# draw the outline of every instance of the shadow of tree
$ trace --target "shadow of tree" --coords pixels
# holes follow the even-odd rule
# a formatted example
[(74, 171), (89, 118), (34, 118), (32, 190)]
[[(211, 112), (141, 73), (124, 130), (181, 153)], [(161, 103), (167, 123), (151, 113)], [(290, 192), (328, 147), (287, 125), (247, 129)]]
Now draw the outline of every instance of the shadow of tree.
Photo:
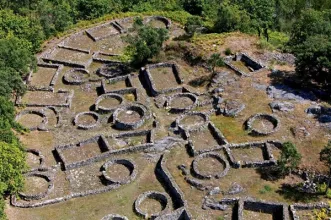
[(315, 194), (307, 193), (299, 191), (297, 185), (283, 184), (282, 184), (281, 188), (278, 190), (276, 192), (283, 196), (286, 199), (291, 200), (297, 202), (301, 202), (305, 203), (318, 201), (320, 199), (319, 194)]

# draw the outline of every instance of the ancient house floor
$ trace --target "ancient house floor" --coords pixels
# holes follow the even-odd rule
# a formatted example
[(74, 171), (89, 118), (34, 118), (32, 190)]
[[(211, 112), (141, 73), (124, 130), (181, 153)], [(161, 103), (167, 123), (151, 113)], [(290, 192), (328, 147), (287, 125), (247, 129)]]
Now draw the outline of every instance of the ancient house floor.
[[(133, 22), (132, 17), (106, 23), (72, 35), (39, 56), (39, 71), (30, 74), (27, 83), (29, 90), (23, 97), (18, 97), (16, 101), (19, 112), (17, 120), (32, 131), (20, 138), (28, 149), (27, 161), (31, 169), (26, 175), (26, 188), (17, 198), (13, 197), (7, 211), (9, 219), (220, 219), (288, 219), (292, 218), (309, 219), (309, 214), (314, 208), (326, 205), (317, 200), (308, 205), (283, 196), (276, 191), (285, 183), (297, 183), (303, 180), (296, 176), (290, 176), (281, 180), (270, 182), (262, 179), (256, 168), (275, 165), (282, 147), (282, 141), (291, 140), (298, 144), (300, 152), (305, 152), (307, 147), (316, 144), (320, 148), (323, 144), (312, 138), (321, 139), (327, 134), (321, 129), (311, 129), (309, 135), (293, 137), (290, 131), (294, 124), (309, 129), (310, 124), (316, 123), (315, 119), (307, 118), (303, 111), (310, 103), (297, 103), (294, 112), (272, 112), (268, 104), (272, 101), (261, 88), (254, 88), (264, 83), (268, 70), (244, 53), (238, 60), (227, 60), (227, 67), (220, 69), (220, 73), (215, 75), (210, 85), (197, 88), (190, 85), (193, 79), (211, 74), (204, 67), (190, 66), (182, 60), (167, 60), (162, 63), (143, 67), (140, 72), (125, 74), (122, 64), (115, 58), (124, 51), (125, 44), (120, 37), (126, 35)], [(163, 17), (145, 17), (145, 22), (156, 27), (168, 28), (172, 38), (185, 33), (180, 27)], [(245, 63), (246, 67), (237, 69), (236, 62)], [(271, 188), (270, 192), (262, 191), (267, 186)], [(311, 160), (304, 156), (304, 162)]]

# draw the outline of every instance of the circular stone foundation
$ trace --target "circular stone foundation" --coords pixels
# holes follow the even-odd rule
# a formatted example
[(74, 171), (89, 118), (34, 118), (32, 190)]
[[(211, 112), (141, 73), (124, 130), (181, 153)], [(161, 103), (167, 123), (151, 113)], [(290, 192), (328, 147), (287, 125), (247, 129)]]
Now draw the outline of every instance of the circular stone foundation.
[[(228, 172), (230, 168), (230, 166), (228, 162), (220, 154), (214, 153), (205, 153), (196, 157), (196, 158), (192, 163), (192, 168), (196, 176), (201, 179), (209, 179), (214, 178), (218, 179), (225, 176)], [(208, 163), (203, 163), (203, 161), (208, 159), (211, 159), (216, 160), (212, 164), (211, 162), (210, 172), (203, 172), (200, 166), (201, 162), (204, 166), (208, 166)], [(219, 166), (214, 163), (215, 162), (216, 162), (220, 165), (219, 167), (219, 171), (218, 168), (214, 168)]]
[(76, 125), (79, 129), (83, 129), (86, 130), (94, 128), (99, 124), (100, 118), (98, 114), (94, 112), (83, 112), (76, 115), (74, 121), (74, 125)]
[(25, 110), (21, 112), (16, 116), (15, 120), (20, 123), (24, 126), (30, 128), (28, 129), (32, 131), (35, 130), (47, 131), (46, 125), (48, 124), (48, 119), (46, 115), (43, 111), (33, 110)]
[[(43, 174), (35, 173), (29, 173), (24, 175), (27, 178), (37, 178), (35, 179), (32, 187), (40, 187), (45, 188), (45, 191), (43, 192), (33, 192), (29, 194), (21, 192), (19, 194), (20, 198), (21, 198), (27, 201), (34, 200), (39, 200), (46, 197), (49, 193), (53, 190), (54, 186), (52, 179), (47, 175)], [(29, 188), (31, 186), (25, 186)]]
[(262, 136), (269, 135), (275, 132), (279, 129), (280, 124), (279, 119), (275, 116), (267, 114), (256, 114), (249, 118), (246, 123), (246, 128), (252, 132), (249, 132), (253, 135), (260, 135)]
[(196, 107), (198, 103), (198, 99), (194, 94), (188, 93), (178, 93), (174, 95), (169, 97), (167, 104), (167, 105), (170, 109), (170, 112), (173, 113), (181, 113), (192, 110), (192, 109)]
[(146, 107), (142, 105), (136, 104), (131, 104), (133, 105), (129, 105), (122, 107), (121, 107), (116, 110), (115, 111), (113, 115), (113, 121), (115, 125), (116, 128), (123, 130), (137, 129), (137, 128), (141, 127), (148, 118), (148, 115)]
[[(108, 183), (113, 184), (125, 184), (129, 183), (135, 179), (137, 174), (136, 168), (134, 163), (132, 161), (124, 159), (114, 159), (105, 163), (102, 167), (102, 175), (103, 177)], [(118, 167), (119, 166), (126, 167), (124, 168), (128, 171), (128, 175), (127, 176), (125, 171)], [(111, 168), (115, 168), (115, 170), (111, 174), (108, 172)], [(117, 171), (116, 173), (116, 169), (117, 167)], [(118, 175), (117, 176), (117, 177), (114, 176)], [(124, 178), (123, 176), (124, 173)]]
[(126, 66), (122, 64), (118, 63), (110, 63), (112, 64), (107, 64), (98, 69), (97, 72), (99, 75), (108, 78), (114, 78), (116, 77), (125, 75), (126, 71)]
[(205, 129), (208, 125), (209, 118), (206, 114), (199, 112), (189, 112), (187, 113), (182, 115), (176, 119), (176, 126), (182, 130), (190, 132), (199, 131)]
[(32, 170), (32, 171), (41, 169), (45, 164), (45, 158), (41, 153), (39, 150), (31, 149), (26, 149), (27, 155), (27, 162), (29, 166)]
[(102, 220), (128, 220), (128, 219), (127, 217), (115, 214), (110, 214), (106, 216), (101, 219)]
[(109, 93), (101, 95), (97, 98), (95, 106), (96, 106), (96, 111), (107, 113), (115, 111), (116, 109), (124, 103), (124, 99), (121, 95), (113, 93)]
[(90, 75), (88, 70), (83, 69), (79, 69), (75, 68), (70, 70), (64, 74), (63, 79), (65, 83), (75, 85), (80, 85), (84, 83), (89, 81), (89, 79)]
[[(168, 196), (164, 193), (153, 191), (149, 191), (139, 195), (134, 204), (134, 209), (137, 214), (145, 218), (146, 219), (153, 219), (161, 215), (166, 212), (169, 207), (169, 201)], [(153, 200), (157, 202), (158, 202), (161, 207), (161, 210), (156, 212), (151, 211), (151, 212), (144, 210), (142, 208), (143, 203), (147, 201), (148, 200)], [(148, 208), (152, 208), (151, 204), (150, 206), (149, 204)]]

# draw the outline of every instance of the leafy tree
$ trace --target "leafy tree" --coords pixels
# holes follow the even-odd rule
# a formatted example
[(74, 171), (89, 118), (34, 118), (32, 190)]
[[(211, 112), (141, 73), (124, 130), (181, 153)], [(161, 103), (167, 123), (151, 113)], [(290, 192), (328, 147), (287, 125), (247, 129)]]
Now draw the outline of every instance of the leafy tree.
[(250, 29), (250, 18), (248, 14), (245, 10), (242, 10), (239, 6), (235, 4), (231, 4), (226, 1), (221, 4), (221, 5), (218, 11), (217, 19), (214, 26), (214, 30), (217, 32), (228, 32), (237, 31), (248, 32)]
[(122, 10), (122, 6), (119, 0), (92, 0), (94, 1), (88, 0), (77, 0), (76, 9), (78, 12), (78, 18), (81, 19), (92, 19), (100, 17), (108, 13), (114, 12), (118, 12)]
[(12, 10), (0, 10), (0, 38), (6, 38), (9, 34), (13, 35), (23, 41), (30, 42), (31, 45), (28, 48), (33, 52), (38, 51), (43, 40), (44, 40), (44, 36), (41, 25), (35, 20), (31, 20), (30, 18), (14, 14)]
[(135, 65), (139, 65), (144, 64), (151, 58), (159, 54), (162, 48), (163, 43), (168, 39), (168, 30), (161, 28), (155, 28), (148, 26), (142, 26), (137, 28), (137, 35), (128, 35), (125, 39), (130, 45), (125, 49), (132, 54), (132, 59), (133, 57), (132, 63)]
[(36, 67), (36, 60), (31, 51), (30, 52), (31, 45), (27, 40), (16, 38), (18, 37), (8, 36), (8, 37), (1, 39), (0, 40), (0, 67), (8, 67), (18, 72), (20, 76), (24, 76), (30, 72), (28, 71), (35, 69)]
[(297, 150), (294, 144), (290, 142), (286, 142), (283, 144), (282, 151), (280, 157), (280, 158), (277, 162), (278, 169), (281, 175), (286, 175), (292, 171), (293, 169), (297, 168), (301, 160), (301, 155)]
[(68, 2), (64, 1), (60, 1), (58, 0), (54, 1), (42, 0), (42, 1), (38, 6), (37, 11), (39, 15), (39, 19), (45, 33), (46, 37), (49, 37), (56, 34), (56, 33), (64, 31), (65, 29), (74, 23), (76, 17), (73, 10)]
[(331, 178), (331, 141), (329, 141), (327, 145), (321, 150), (320, 155), (320, 160), (326, 164), (329, 168), (329, 177), (327, 185), (325, 192), (326, 194), (330, 186)]
[(255, 27), (257, 30), (260, 37), (261, 34), (263, 30), (263, 34), (267, 39), (268, 42), (269, 40), (268, 29), (273, 26), (274, 21), (275, 7), (275, 1), (273, 0), (256, 0), (252, 1), (248, 0), (245, 1), (239, 0), (234, 1), (239, 5), (241, 6), (242, 10), (246, 10), (249, 15), (251, 20), (251, 25)]
[(8, 97), (9, 98), (12, 93), (13, 92), (17, 94), (18, 95), (23, 95), (26, 89), (21, 76), (20, 76), (18, 72), (11, 68), (0, 68), (0, 96)]
[(312, 80), (327, 88), (331, 81), (331, 41), (330, 37), (331, 33), (331, 10), (320, 12), (311, 9), (304, 12), (299, 20), (294, 24), (293, 29), (289, 43), (290, 48), (296, 57), (296, 71), (299, 76), (303, 78), (306, 82), (311, 83)]
[(202, 15), (203, 9), (203, 5), (204, 1), (202, 0), (184, 0), (183, 2), (183, 6), (184, 10), (185, 10), (191, 14), (196, 15)]
[(210, 57), (207, 61), (208, 64), (212, 72), (212, 74), (215, 74), (215, 68), (217, 67), (221, 67), (225, 65), (224, 62), (224, 61), (221, 55), (217, 53), (215, 53), (210, 56)]
[(189, 17), (185, 25), (185, 29), (186, 33), (190, 36), (193, 36), (198, 28), (199, 28), (203, 26), (203, 22), (201, 18), (198, 16), (191, 16), (193, 17)]
[(14, 194), (18, 192), (23, 189), (24, 183), (24, 179), (22, 173), (26, 170), (25, 155), (24, 151), (20, 147), (15, 144), (9, 144), (4, 142), (0, 142), (0, 162), (1, 160), (0, 167), (0, 194), (9, 193)]

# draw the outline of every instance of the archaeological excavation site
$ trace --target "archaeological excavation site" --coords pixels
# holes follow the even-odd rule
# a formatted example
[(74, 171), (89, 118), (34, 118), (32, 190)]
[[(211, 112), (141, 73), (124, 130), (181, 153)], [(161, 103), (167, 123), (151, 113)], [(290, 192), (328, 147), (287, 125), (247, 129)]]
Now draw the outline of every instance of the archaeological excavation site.
[[(19, 139), (26, 147), (28, 171), (24, 173), (25, 187), (18, 195), (12, 195), (6, 211), (9, 219), (50, 219), (54, 220), (77, 219), (113, 220), (117, 219), (196, 220), (310, 220), (315, 211), (330, 207), (328, 200), (318, 189), (329, 177), (321, 174), (319, 153), (330, 135), (331, 123), (331, 108), (325, 107), (314, 93), (285, 85), (283, 72), (294, 69), (294, 57), (290, 54), (260, 50), (256, 45), (256, 37), (235, 32), (216, 37), (193, 37), (189, 42), (180, 40), (185, 33), (184, 26), (164, 16), (142, 16), (143, 25), (166, 29), (170, 35), (159, 56), (142, 66), (132, 68), (123, 57), (128, 43), (124, 38), (128, 35), (135, 35), (134, 28), (135, 16), (106, 21), (52, 40), (38, 55), (37, 71), (31, 72), (25, 80), (27, 91), (24, 95), (16, 97), (15, 104), (17, 111), (15, 120), (28, 129), (27, 133), (19, 134)], [(301, 154), (301, 164), (280, 179), (272, 175), (279, 166), (284, 150), (288, 143), (293, 143)], [(224, 65), (211, 68), (205, 63), (197, 61), (198, 57), (209, 57), (213, 53), (221, 53), (224, 58)], [(232, 54), (224, 54), (227, 48), (231, 48)]]

